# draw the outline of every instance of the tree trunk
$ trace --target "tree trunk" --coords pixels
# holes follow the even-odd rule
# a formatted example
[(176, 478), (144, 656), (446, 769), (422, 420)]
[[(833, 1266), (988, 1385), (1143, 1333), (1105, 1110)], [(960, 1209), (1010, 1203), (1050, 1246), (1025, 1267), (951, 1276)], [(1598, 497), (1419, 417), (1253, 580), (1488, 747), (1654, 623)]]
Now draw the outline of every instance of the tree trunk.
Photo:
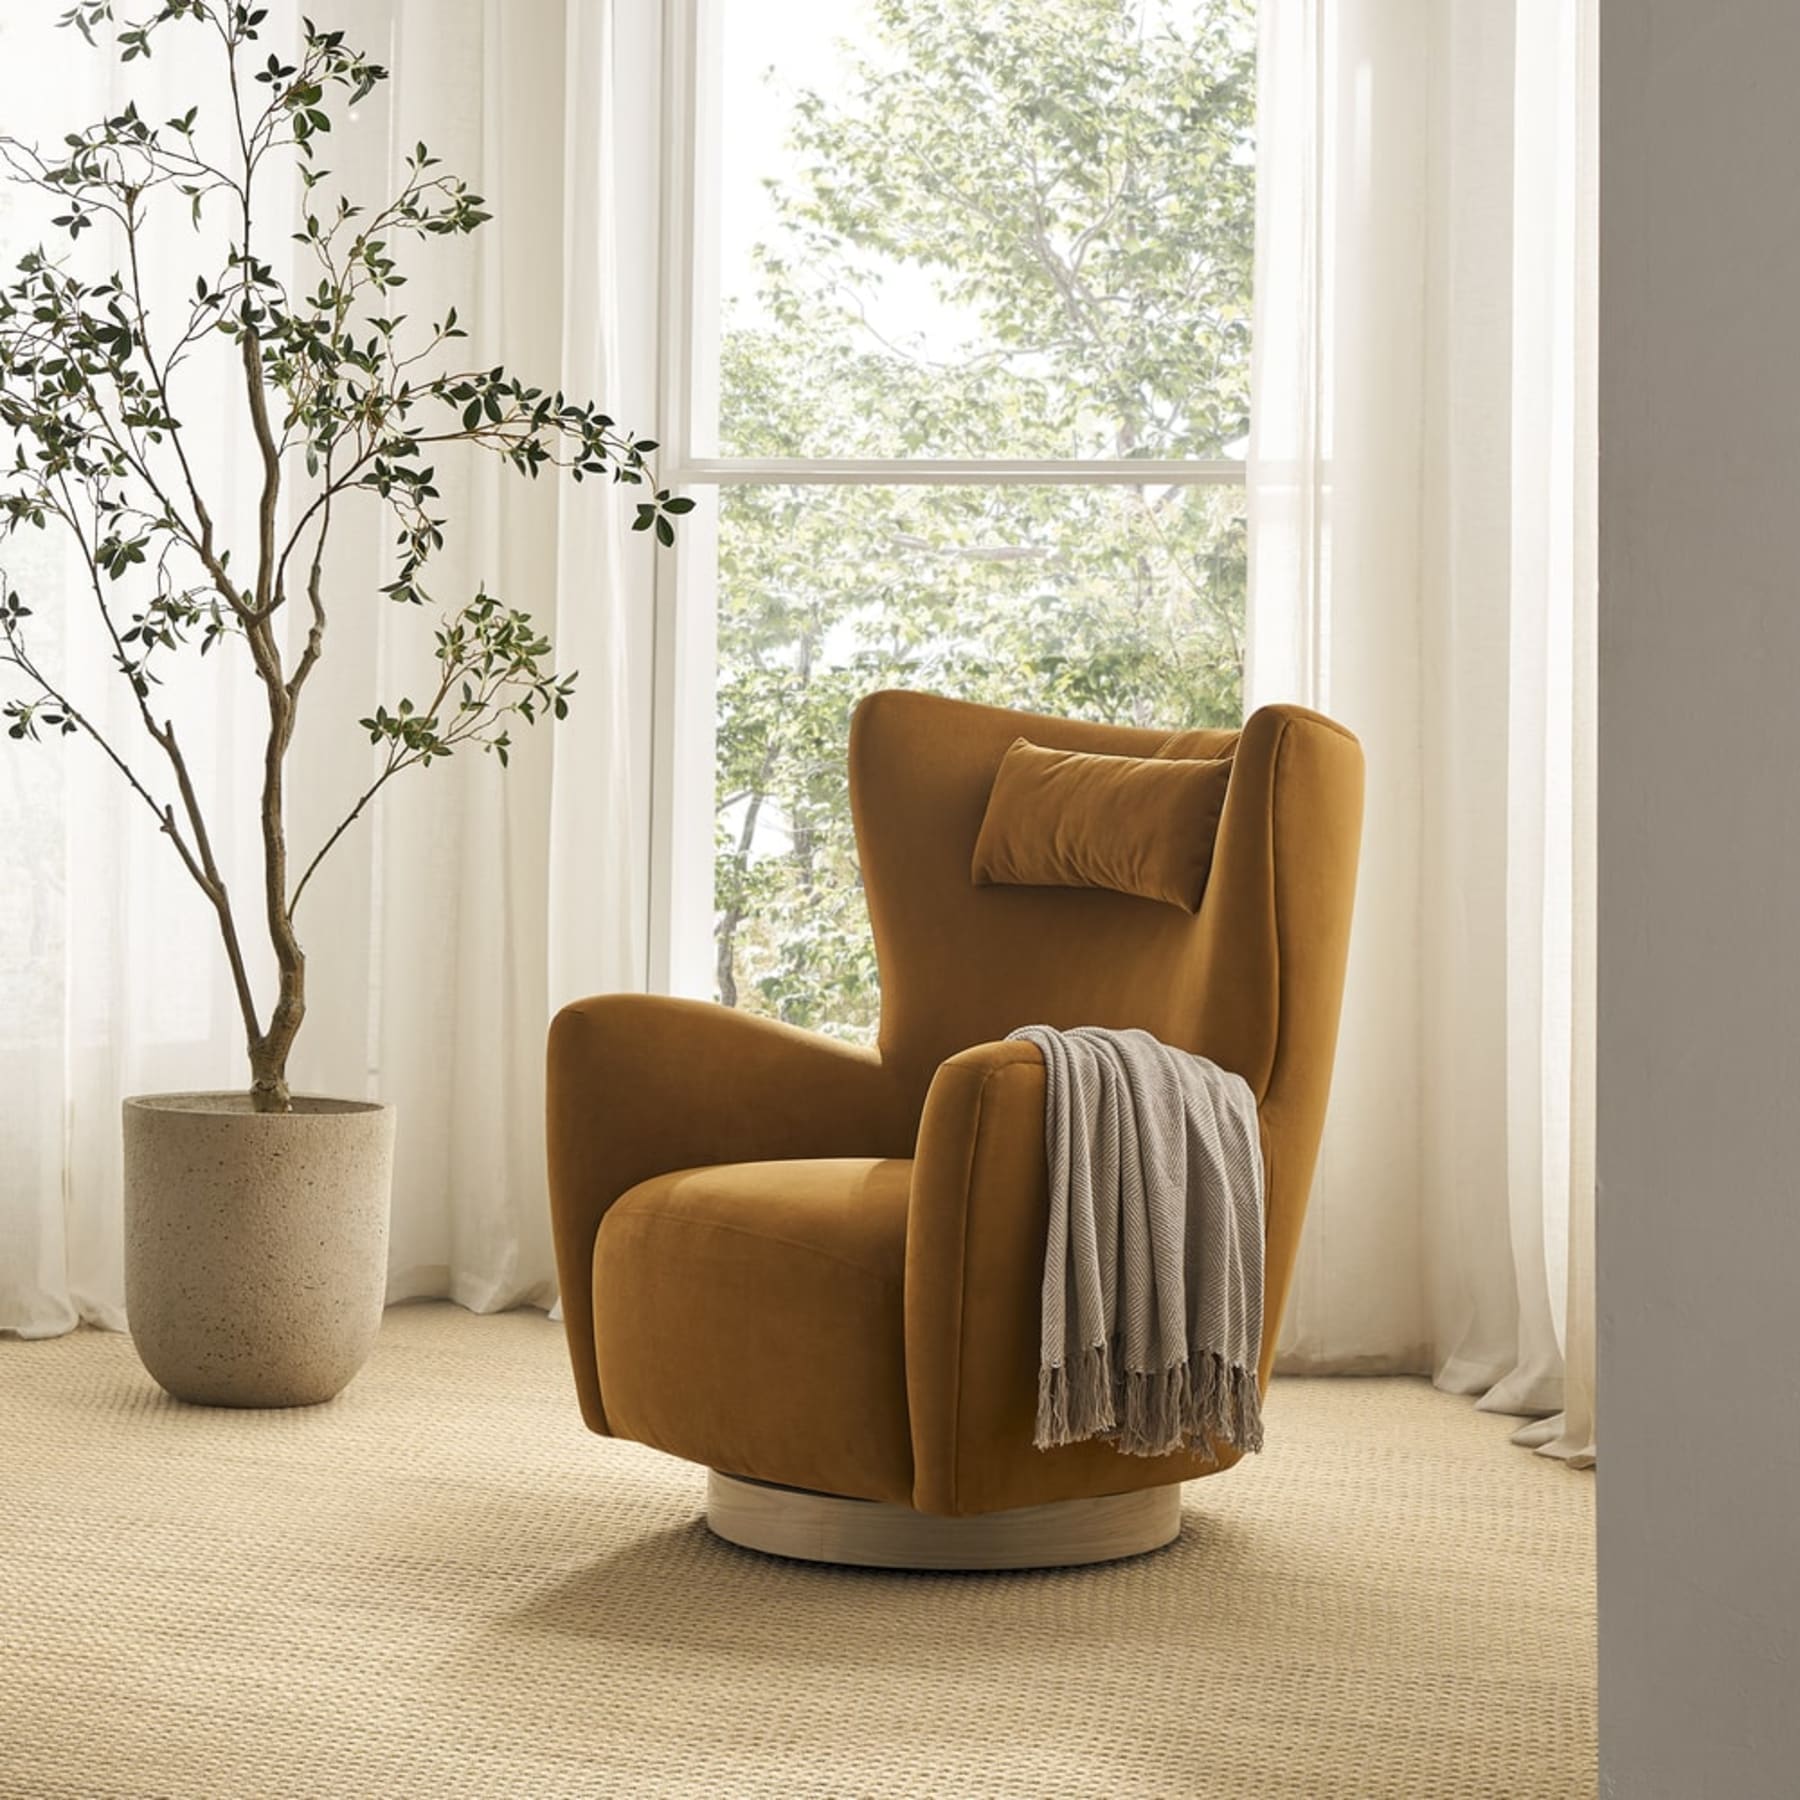
[[(735, 937), (743, 917), (742, 892), (744, 875), (764, 796), (759, 790), (749, 798), (733, 863), (732, 887), (729, 899), (721, 914), (716, 934), (717, 941), (715, 975), (720, 1004), (736, 1008), (739, 999), (735, 973)], [(766, 757), (761, 780), (767, 781), (770, 758)]]
[(289, 1112), (292, 1104), (286, 1074), (287, 1059), (305, 1015), (305, 957), (294, 928), (289, 897), (285, 827), (284, 761), (293, 731), (294, 704), (283, 683), (279, 653), (267, 623), (251, 627), (252, 648), (267, 692), (270, 721), (260, 808), (264, 856), (266, 922), (278, 969), (278, 993), (266, 1032), (250, 1045), (253, 1107), (257, 1112)]
[(735, 1008), (739, 999), (735, 973), (735, 937), (744, 916), (743, 899), (744, 878), (761, 810), (777, 759), (778, 745), (772, 738), (766, 745), (755, 783), (747, 796), (746, 809), (733, 859), (731, 885), (716, 928), (715, 980), (721, 1004)]
[[(278, 655), (271, 635), (256, 645), (269, 701), (270, 729), (265, 755), (261, 813), (264, 858), (266, 922), (278, 969), (278, 995), (267, 1029), (250, 1047), (253, 1107), (257, 1112), (288, 1112), (292, 1107), (286, 1072), (287, 1057), (305, 1016), (305, 957), (294, 929), (287, 892), (287, 850), (285, 834), (284, 761), (293, 727), (293, 705), (283, 686)], [(266, 626), (256, 626), (252, 634), (266, 632)]]
[[(276, 524), (282, 480), (280, 446), (269, 417), (259, 338), (247, 323), (241, 345), (249, 412), (264, 469), (258, 511), (259, 550), (253, 614), (246, 622), (245, 637), (266, 694), (269, 716), (260, 811), (263, 844), (265, 919), (278, 970), (278, 996), (266, 1031), (249, 1045), (252, 1073), (252, 1104), (257, 1113), (292, 1111), (285, 1064), (305, 1014), (305, 959), (294, 930), (288, 884), (284, 794), (284, 762), (293, 734), (296, 696), (287, 685), (280, 650), (270, 616), (276, 604), (280, 567), (276, 546)], [(248, 174), (244, 191), (243, 252), (248, 267), (251, 256)]]
[(286, 1113), (292, 1111), (291, 1096), (286, 1075), (286, 1061), (293, 1035), (290, 1031), (283, 1042), (277, 1043), (266, 1035), (251, 1047), (250, 1058), (252, 1073), (251, 1093), (253, 1110), (259, 1113)]

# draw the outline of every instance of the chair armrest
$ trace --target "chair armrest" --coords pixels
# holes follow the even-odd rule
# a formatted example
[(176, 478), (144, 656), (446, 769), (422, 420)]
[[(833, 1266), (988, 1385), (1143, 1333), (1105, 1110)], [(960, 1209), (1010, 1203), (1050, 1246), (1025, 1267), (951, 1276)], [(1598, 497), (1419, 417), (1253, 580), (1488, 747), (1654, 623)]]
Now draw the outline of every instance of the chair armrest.
[(550, 1028), (547, 1064), (547, 1153), (552, 1222), (566, 1332), (584, 1419), (595, 1432), (607, 1430), (596, 1365), (592, 1307), (592, 1262), (597, 1231), (610, 1204), (640, 1181), (676, 1170), (724, 1162), (810, 1157), (910, 1155), (915, 1125), (899, 1083), (873, 1051), (710, 1003), (640, 995), (611, 995), (578, 1001), (560, 1010)]
[[(914, 1467), (914, 1506), (924, 1512), (955, 1515), (993, 1511), (1176, 1482), (1209, 1474), (1238, 1460), (1237, 1451), (1220, 1445), (1217, 1460), (1189, 1451), (1151, 1458), (1127, 1456), (1098, 1439), (1040, 1451), (1034, 1447), (1044, 1268), (1049, 1206), (1045, 1133), (1046, 1075), (1040, 1051), (1031, 1043), (1010, 1040), (981, 1045), (945, 1060), (931, 1083), (918, 1131), (908, 1217), (904, 1288), (904, 1328)], [(1264, 1380), (1276, 1334), (1266, 1321)]]
[(1047, 1211), (1044, 1117), (1046, 1078), (1041, 1053), (1027, 1041), (1003, 1041), (976, 1046), (941, 1063), (928, 1091), (918, 1132), (908, 1219), (904, 1288), (907, 1379), (914, 1457), (914, 1506), (945, 1515), (994, 1509), (994, 1496), (981, 1489), (982, 1438), (1001, 1424), (1005, 1438), (1030, 1444), (1034, 1417)]

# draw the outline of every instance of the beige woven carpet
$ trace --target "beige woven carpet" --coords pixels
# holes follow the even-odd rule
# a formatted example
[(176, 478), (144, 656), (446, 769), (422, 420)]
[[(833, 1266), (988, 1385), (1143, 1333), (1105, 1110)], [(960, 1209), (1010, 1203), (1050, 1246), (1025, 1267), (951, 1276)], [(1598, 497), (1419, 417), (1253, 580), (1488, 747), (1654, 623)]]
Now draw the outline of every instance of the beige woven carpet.
[(1507, 1445), (1506, 1423), (1410, 1380), (1288, 1380), (1271, 1393), (1267, 1454), (1187, 1492), (1183, 1537), (1167, 1551), (1105, 1570), (990, 1576), (856, 1574), (766, 1559), (713, 1541), (700, 1522), (702, 1473), (635, 1446), (592, 1439), (578, 1423), (558, 1327), (531, 1313), (485, 1318), (431, 1305), (392, 1310), (372, 1364), (337, 1403), (310, 1411), (239, 1414), (178, 1407), (151, 1384), (123, 1338), (91, 1332), (39, 1344), (0, 1340), (0, 1794), (25, 1800), (127, 1796), (987, 1796), (1356, 1797), (1574, 1796), (1592, 1793), (1595, 1731), (1591, 1479)]

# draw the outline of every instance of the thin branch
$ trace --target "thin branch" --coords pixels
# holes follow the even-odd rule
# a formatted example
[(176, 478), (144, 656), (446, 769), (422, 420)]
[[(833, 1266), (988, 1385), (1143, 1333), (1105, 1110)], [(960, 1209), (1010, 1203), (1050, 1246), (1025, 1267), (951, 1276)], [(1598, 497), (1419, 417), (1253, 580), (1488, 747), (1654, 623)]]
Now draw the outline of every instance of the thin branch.
[(277, 559), (275, 588), (278, 595), (284, 589), (286, 568), (307, 527), (317, 514), (328, 508), (333, 498), (355, 484), (356, 478), (377, 453), (371, 448), (362, 452), (335, 480), (331, 478), (328, 460), (325, 485), (302, 511)]
[(14, 638), (5, 653), (0, 653), (0, 662), (16, 667), (35, 683), (43, 696), (52, 702), (60, 712), (96, 743), (151, 812), (161, 830), (170, 838), (189, 873), (204, 893), (208, 891), (204, 872), (182, 837), (176, 822), (173, 808), (157, 800), (110, 741), (37, 667)]
[(172, 719), (156, 734), (174, 766), (185, 810), (188, 815), (207, 880), (209, 895), (216, 909), (244, 1025), (251, 1041), (262, 1033), (225, 882), (216, 864), (202, 811), (176, 737)]
[(259, 551), (255, 606), (260, 618), (269, 614), (276, 569), (276, 519), (281, 481), (280, 453), (269, 421), (259, 338), (254, 328), (246, 325), (241, 341), (247, 395), (255, 439), (263, 465), (263, 478), (258, 511), (258, 533)]
[(307, 592), (311, 614), (311, 622), (305, 646), (287, 686), (287, 695), (290, 709), (294, 708), (305, 682), (321, 657), (327, 618), (322, 593), (322, 564), (331, 522), (330, 491), (328, 486), (326, 502), (320, 521), (307, 582)]
[(206, 822), (171, 720), (158, 727), (124, 644), (108, 604), (98, 563), (63, 481), (63, 507), (57, 508), (81, 552), (95, 604), (115, 651), (115, 663), (131, 686), (143, 726), (171, 763), (198, 855), (198, 864), (183, 840), (172, 831), (173, 809), (163, 809), (166, 830), (170, 830), (188, 868), (215, 909), (245, 1024), (253, 1038), (259, 1030), (253, 993), (249, 984), (228, 891), (214, 859)]
[(326, 856), (360, 816), (366, 807), (389, 779), (411, 764), (404, 754), (396, 756), (391, 750), (387, 764), (330, 834), (308, 864), (287, 902), (290, 917), (297, 911), (300, 899), (313, 875)]
[[(196, 522), (185, 520), (157, 477), (136, 438), (127, 428), (115, 425), (95, 383), (84, 371), (80, 394), (90, 410), (97, 437), (116, 454), (160, 504), (171, 525), (202, 562), (216, 590), (239, 619), (248, 623), (249, 613), (216, 552), (213, 522), (200, 496), (195, 492)], [(51, 342), (64, 351), (70, 368), (81, 369), (81, 361), (72, 348), (53, 338)]]
[(210, 551), (213, 538), (213, 522), (200, 491), (187, 455), (182, 430), (171, 405), (167, 383), (168, 362), (159, 368), (153, 353), (141, 280), (137, 230), (134, 207), (127, 210), (126, 238), (138, 340), (168, 426), (168, 436), (177, 458), (195, 515), (199, 537)]
[[(316, 869), (387, 781), (406, 768), (414, 766), (421, 758), (390, 745), (386, 765), (327, 839), (308, 864), (288, 901), (288, 910), (291, 917), (305, 888)], [(434, 717), (445, 702), (460, 672), (456, 667), (446, 666), (438, 689), (426, 711), (427, 716)], [(455, 741), (454, 728), (445, 741)]]
[[(313, 856), (287, 902), (291, 916), (314, 872), (378, 793), (395, 776), (426, 761), (425, 753), (405, 750), (394, 745), (389, 748), (386, 764)], [(501, 670), (488, 677), (472, 701), (466, 703), (459, 717), (467, 723), (455, 724), (443, 735), (441, 755), (456, 745), (468, 743), (487, 717), (494, 697), (506, 684), (507, 671)], [(435, 718), (460, 680), (465, 678), (470, 670), (462, 664), (446, 665), (437, 691), (421, 716)]]

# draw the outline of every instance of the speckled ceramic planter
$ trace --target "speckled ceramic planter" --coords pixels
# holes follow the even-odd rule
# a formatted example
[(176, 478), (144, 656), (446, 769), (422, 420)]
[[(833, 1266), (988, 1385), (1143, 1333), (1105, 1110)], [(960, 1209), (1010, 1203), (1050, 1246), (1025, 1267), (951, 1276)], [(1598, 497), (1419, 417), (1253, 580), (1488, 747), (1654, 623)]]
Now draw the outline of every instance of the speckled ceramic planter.
[(129, 1098), (123, 1103), (126, 1303), (131, 1336), (148, 1371), (169, 1393), (188, 1402), (241, 1407), (295, 1406), (327, 1401), (351, 1381), (372, 1348), (384, 1302), (394, 1119), (392, 1106), (295, 1095), (291, 1114), (256, 1114), (243, 1094), (175, 1094)]

